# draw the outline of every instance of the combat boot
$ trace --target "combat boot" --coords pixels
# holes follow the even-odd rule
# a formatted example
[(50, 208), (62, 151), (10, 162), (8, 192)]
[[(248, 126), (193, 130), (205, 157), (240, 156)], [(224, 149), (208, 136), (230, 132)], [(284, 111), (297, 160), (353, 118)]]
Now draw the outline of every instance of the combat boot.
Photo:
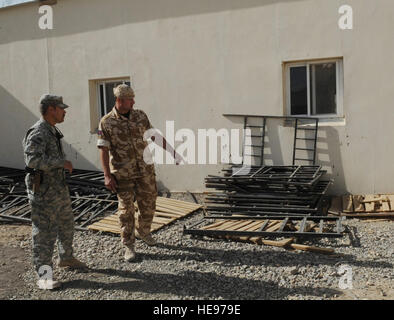
[(134, 260), (135, 260), (136, 255), (135, 252), (134, 244), (130, 245), (125, 245), (125, 253), (124, 257), (125, 261), (130, 262)]
[(145, 242), (147, 245), (152, 246), (156, 245), (157, 243), (157, 242), (150, 233), (147, 235), (143, 237), (136, 231), (135, 235), (137, 239), (139, 239)]
[(37, 287), (38, 285), (39, 289), (46, 290), (53, 290), (60, 287), (61, 285), (62, 284), (58, 281), (53, 280), (49, 279), (39, 279), (37, 282)]
[(87, 265), (74, 257), (72, 257), (72, 258), (64, 260), (58, 260), (58, 267), (64, 268), (77, 269), (87, 269)]

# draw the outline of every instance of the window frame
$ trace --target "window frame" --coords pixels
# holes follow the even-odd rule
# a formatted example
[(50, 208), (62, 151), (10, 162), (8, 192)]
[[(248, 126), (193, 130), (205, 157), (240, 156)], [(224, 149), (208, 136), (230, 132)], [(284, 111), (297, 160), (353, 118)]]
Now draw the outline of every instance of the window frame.
[[(107, 104), (105, 85), (109, 83), (119, 82), (123, 82), (124, 83), (129, 82), (131, 86), (131, 79), (126, 77), (123, 78), (115, 78), (99, 80), (96, 81), (96, 91), (97, 107), (98, 121), (100, 121), (102, 117), (109, 113), (108, 108)], [(104, 85), (103, 89), (104, 109), (105, 114), (101, 114), (102, 110), (101, 109), (101, 103), (100, 86)]]
[[(284, 62), (285, 70), (285, 100), (286, 98), (285, 109), (286, 115), (290, 117), (306, 117), (323, 119), (338, 118), (344, 118), (343, 111), (343, 58), (331, 58), (329, 59), (305, 60), (301, 61), (291, 62)], [(329, 114), (321, 114), (315, 115), (311, 114), (312, 109), (311, 100), (311, 96), (310, 92), (311, 88), (310, 83), (310, 65), (323, 64), (325, 63), (335, 63), (336, 67), (336, 108), (337, 112)], [(306, 67), (307, 79), (307, 114), (291, 115), (291, 101), (290, 78), (290, 67)]]

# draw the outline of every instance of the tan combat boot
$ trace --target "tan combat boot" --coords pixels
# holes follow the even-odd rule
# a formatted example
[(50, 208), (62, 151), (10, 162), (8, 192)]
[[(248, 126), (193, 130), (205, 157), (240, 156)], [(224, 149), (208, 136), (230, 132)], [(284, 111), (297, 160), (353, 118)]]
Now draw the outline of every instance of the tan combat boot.
[(58, 267), (64, 268), (77, 269), (87, 269), (87, 265), (74, 257), (72, 257), (72, 258), (64, 260), (58, 260)]
[(145, 242), (147, 245), (152, 246), (156, 245), (157, 243), (157, 242), (150, 233), (147, 235), (143, 237), (136, 231), (135, 235), (137, 239), (139, 239)]
[(136, 255), (135, 252), (134, 244), (130, 245), (125, 245), (125, 253), (124, 257), (125, 261), (130, 262), (134, 260), (135, 260)]

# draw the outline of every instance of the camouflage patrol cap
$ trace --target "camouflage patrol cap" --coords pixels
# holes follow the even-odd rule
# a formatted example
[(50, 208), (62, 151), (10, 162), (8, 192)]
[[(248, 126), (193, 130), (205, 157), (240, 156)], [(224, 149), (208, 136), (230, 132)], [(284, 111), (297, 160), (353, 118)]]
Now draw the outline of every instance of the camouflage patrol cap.
[(132, 99), (135, 95), (133, 89), (129, 86), (126, 84), (121, 84), (119, 85), (113, 89), (113, 94), (114, 92), (115, 97), (120, 98)]
[(63, 103), (63, 97), (61, 96), (52, 95), (48, 94), (45, 94), (41, 96), (39, 104), (43, 104), (57, 106), (64, 109), (68, 108), (69, 106)]

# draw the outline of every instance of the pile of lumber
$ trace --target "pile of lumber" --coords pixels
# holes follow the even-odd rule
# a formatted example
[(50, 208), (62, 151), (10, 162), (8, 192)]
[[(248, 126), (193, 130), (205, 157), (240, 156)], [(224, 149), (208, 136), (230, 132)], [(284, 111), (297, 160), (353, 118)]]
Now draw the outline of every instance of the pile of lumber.
[[(341, 224), (342, 217), (303, 217), (271, 216), (259, 219), (243, 219), (241, 215), (233, 218), (217, 218), (204, 221), (199, 221), (188, 227), (184, 226), (184, 234), (189, 234), (195, 236), (201, 236), (260, 244), (281, 247), (292, 250), (294, 249), (330, 254), (335, 250), (328, 248), (321, 248), (313, 246), (303, 245), (296, 243), (300, 238), (342, 237), (343, 228)], [(278, 241), (267, 240), (265, 237), (276, 238), (280, 238), (284, 237), (285, 239)]]
[(360, 218), (364, 217), (369, 218), (369, 217), (373, 218), (377, 217), (386, 218), (394, 218), (394, 194), (370, 194), (368, 195), (345, 195), (332, 198), (330, 207), (328, 212), (332, 214), (340, 215), (350, 217), (356, 217)]
[[(268, 240), (261, 237), (250, 237), (246, 236), (240, 237), (225, 235), (227, 236), (214, 236), (216, 237), (236, 241), (253, 243), (260, 245), (265, 245), (279, 247), (289, 250), (299, 250), (325, 254), (333, 254), (335, 251), (331, 248), (323, 248), (315, 246), (306, 245), (295, 243), (297, 241), (295, 237), (286, 238), (282, 240)], [(259, 221), (245, 220), (241, 221), (233, 220), (222, 220), (205, 226), (201, 229), (208, 230), (226, 230), (249, 231), (258, 230), (265, 221), (261, 220)], [(275, 221), (269, 221), (264, 230), (268, 232), (275, 232), (280, 228), (281, 220), (277, 220)], [(304, 231), (314, 231), (319, 232), (317, 223), (308, 223)], [(291, 222), (286, 225), (286, 227), (295, 231), (299, 230), (300, 226)]]
[[(158, 197), (156, 203), (156, 209), (151, 228), (151, 232), (154, 232), (171, 223), (176, 220), (183, 218), (189, 215), (202, 207), (201, 205), (183, 201), (167, 198), (162, 197)], [(89, 230), (101, 231), (113, 233), (120, 234), (119, 219), (119, 213), (114, 214), (106, 217), (88, 226)], [(135, 215), (136, 225), (138, 225), (138, 206), (136, 202), (135, 205), (136, 213)]]

